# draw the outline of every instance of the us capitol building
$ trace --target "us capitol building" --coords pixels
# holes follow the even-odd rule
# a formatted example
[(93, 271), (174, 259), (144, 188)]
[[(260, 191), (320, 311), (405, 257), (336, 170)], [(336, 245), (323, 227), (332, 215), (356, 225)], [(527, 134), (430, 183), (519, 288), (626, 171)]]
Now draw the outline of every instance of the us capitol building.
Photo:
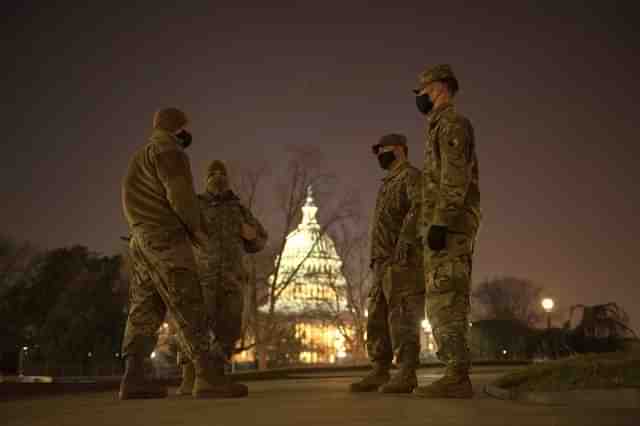
[(296, 336), (306, 349), (300, 354), (300, 361), (306, 363), (332, 363), (347, 356), (343, 333), (351, 333), (350, 329), (340, 331), (333, 321), (325, 319), (346, 314), (347, 301), (345, 296), (346, 282), (341, 270), (342, 262), (336, 250), (334, 243), (328, 234), (322, 230), (316, 216), (318, 209), (314, 202), (312, 190), (308, 187), (306, 201), (302, 209), (302, 220), (295, 230), (288, 234), (282, 257), (278, 279), (283, 281), (293, 277), (276, 302), (275, 308), (276, 312), (301, 318), (295, 325)]

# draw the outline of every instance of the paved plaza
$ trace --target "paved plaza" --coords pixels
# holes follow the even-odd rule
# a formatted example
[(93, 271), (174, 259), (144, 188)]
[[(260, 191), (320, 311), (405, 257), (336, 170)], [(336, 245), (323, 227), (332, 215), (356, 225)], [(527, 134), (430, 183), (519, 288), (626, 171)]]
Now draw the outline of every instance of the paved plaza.
[[(247, 399), (227, 400), (200, 400), (172, 395), (168, 399), (154, 400), (118, 401), (114, 391), (44, 396), (28, 399), (0, 402), (0, 426), (92, 426), (113, 425), (124, 426), (145, 425), (162, 426), (237, 425), (309, 426), (322, 425), (330, 426), (349, 425), (353, 426), (456, 425), (507, 425), (511, 426), (542, 425), (558, 426), (563, 425), (589, 426), (622, 425), (640, 425), (640, 410), (600, 409), (585, 407), (571, 407), (545, 406), (497, 400), (484, 395), (481, 388), (500, 373), (495, 368), (476, 371), (472, 378), (477, 395), (471, 400), (424, 400), (410, 395), (354, 394), (346, 392), (348, 384), (364, 372), (343, 373), (339, 375), (311, 375), (292, 380), (249, 381), (250, 395)], [(420, 384), (426, 384), (438, 377), (433, 370), (421, 370), (419, 376)]]

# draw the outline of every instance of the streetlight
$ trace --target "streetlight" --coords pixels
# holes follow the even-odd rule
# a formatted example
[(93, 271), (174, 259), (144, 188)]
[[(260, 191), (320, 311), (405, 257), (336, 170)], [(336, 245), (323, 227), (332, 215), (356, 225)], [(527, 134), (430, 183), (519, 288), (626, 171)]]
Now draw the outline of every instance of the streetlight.
[(19, 368), (18, 366), (19, 372), (19, 376), (24, 376), (25, 364), (27, 354), (29, 349), (28, 346), (23, 346), (21, 351), (19, 353)]
[(553, 299), (549, 298), (544, 298), (541, 302), (541, 304), (543, 308), (547, 314), (547, 329), (551, 329), (551, 319), (550, 315), (554, 307), (554, 303)]

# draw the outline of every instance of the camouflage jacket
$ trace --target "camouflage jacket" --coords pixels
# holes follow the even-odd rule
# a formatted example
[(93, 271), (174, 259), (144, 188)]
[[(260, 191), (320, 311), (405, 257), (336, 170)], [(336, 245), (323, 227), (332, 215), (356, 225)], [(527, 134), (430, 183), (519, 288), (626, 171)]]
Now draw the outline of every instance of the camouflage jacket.
[(188, 157), (176, 142), (176, 137), (166, 131), (155, 129), (152, 134), (148, 143), (139, 149), (133, 156), (122, 184), (122, 202), (124, 214), (130, 228), (137, 226), (145, 226), (159, 228), (169, 231), (176, 230), (186, 230), (191, 237), (203, 235), (200, 211), (195, 191)]
[[(205, 284), (208, 279), (227, 285), (243, 285), (247, 278), (243, 260), (245, 253), (254, 253), (263, 249), (269, 236), (261, 223), (255, 218), (249, 209), (242, 205), (238, 197), (231, 190), (219, 195), (213, 195), (207, 192), (198, 195), (200, 205), (208, 233), (208, 242), (206, 250), (197, 251), (198, 264)], [(244, 240), (241, 236), (241, 229), (243, 222), (256, 228), (257, 237), (252, 241)]]
[(478, 164), (475, 148), (474, 132), (470, 121), (457, 113), (453, 105), (445, 104), (430, 113), (427, 117), (428, 124), (424, 160), (422, 206), (423, 222), (426, 227), (432, 224), (446, 226), (451, 232), (471, 236), (476, 234), (481, 219)]
[[(399, 243), (405, 243), (415, 248), (419, 247), (418, 240), (418, 222), (420, 214), (421, 194), (420, 185), (421, 187), (420, 171), (414, 167), (410, 165), (408, 161), (404, 161), (388, 172), (383, 181), (378, 193), (373, 219), (371, 225), (370, 239), (371, 245), (370, 264), (393, 261), (396, 254), (396, 249)], [(414, 258), (409, 261), (422, 262), (417, 257), (414, 249)]]

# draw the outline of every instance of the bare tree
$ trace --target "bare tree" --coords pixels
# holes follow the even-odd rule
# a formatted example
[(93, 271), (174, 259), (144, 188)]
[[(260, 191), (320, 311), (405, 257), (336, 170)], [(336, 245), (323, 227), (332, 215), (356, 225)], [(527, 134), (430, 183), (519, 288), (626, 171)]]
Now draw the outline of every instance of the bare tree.
[[(253, 333), (260, 368), (266, 368), (267, 350), (269, 346), (273, 347), (289, 334), (289, 328), (283, 326), (283, 318), (277, 311), (277, 304), (286, 289), (300, 277), (304, 265), (328, 231), (354, 215), (356, 208), (353, 197), (332, 197), (333, 208), (323, 208), (323, 219), (319, 231), (315, 235), (307, 251), (302, 254), (295, 265), (285, 268), (283, 262), (283, 256), (289, 235), (300, 221), (302, 208), (306, 201), (308, 188), (312, 187), (321, 194), (336, 193), (337, 180), (330, 174), (325, 172), (321, 157), (317, 151), (303, 148), (294, 148), (289, 150), (290, 159), (286, 167), (282, 169), (271, 186), (261, 188), (261, 184), (268, 184), (264, 178), (266, 173), (240, 173), (238, 180), (245, 188), (241, 193), (241, 198), (256, 203), (259, 194), (276, 203), (270, 206), (271, 217), (278, 225), (267, 230), (270, 234), (268, 246), (261, 255), (252, 256), (253, 263), (250, 267), (250, 275), (251, 311), (249, 323)], [(263, 314), (259, 314), (258, 305), (263, 305)]]
[(233, 184), (234, 191), (239, 196), (246, 207), (256, 214), (259, 213), (258, 198), (260, 192), (266, 185), (266, 180), (270, 174), (269, 166), (264, 162), (260, 162), (256, 165), (241, 167), (243, 166), (233, 164), (229, 166), (229, 171)]
[(368, 233), (360, 229), (360, 217), (353, 219), (352, 224), (342, 223), (333, 234), (337, 251), (343, 262), (341, 273), (344, 281), (339, 277), (329, 274), (326, 281), (331, 289), (331, 299), (325, 299), (322, 309), (328, 315), (328, 319), (335, 325), (345, 341), (347, 349), (352, 354), (353, 360), (357, 361), (366, 359), (365, 344), (366, 320), (366, 307), (368, 295), (371, 284), (371, 271), (369, 267), (368, 240)]
[(580, 304), (571, 307), (568, 326), (572, 321), (575, 310), (582, 310), (582, 317), (573, 334), (588, 338), (611, 338), (615, 339), (627, 337), (637, 337), (635, 333), (629, 326), (629, 316), (618, 304), (611, 302), (609, 303), (591, 306), (587, 306)]
[(528, 325), (533, 325), (542, 319), (543, 315), (539, 306), (539, 302), (542, 288), (527, 280), (513, 277), (503, 277), (490, 280), (486, 280), (477, 285), (472, 293), (472, 299), (479, 311), (478, 316), (482, 319), (516, 320)]
[(24, 305), (26, 289), (38, 270), (37, 263), (39, 253), (34, 247), (27, 243), (20, 243), (8, 235), (0, 234), (0, 337), (0, 353), (4, 350), (13, 351), (25, 341), (25, 327), (29, 325), (28, 317), (30, 317), (30, 312), (25, 312)]
[[(242, 316), (242, 326), (241, 339), (235, 351), (237, 353), (250, 349), (256, 345), (257, 341), (256, 337), (257, 333), (258, 309), (261, 299), (259, 290), (264, 287), (268, 277), (264, 273), (270, 270), (270, 266), (273, 262), (272, 246), (268, 245), (263, 251), (245, 256), (243, 260), (248, 274), (246, 285), (244, 289), (244, 310)], [(246, 207), (256, 216), (260, 217), (258, 199), (262, 190), (267, 187), (267, 179), (271, 173), (266, 163), (262, 162), (256, 165), (243, 167), (239, 165), (233, 165), (229, 167), (234, 189)]]
[(30, 264), (37, 252), (36, 248), (28, 243), (19, 243), (12, 238), (6, 235), (0, 234), (0, 296), (19, 281), (29, 268)]

